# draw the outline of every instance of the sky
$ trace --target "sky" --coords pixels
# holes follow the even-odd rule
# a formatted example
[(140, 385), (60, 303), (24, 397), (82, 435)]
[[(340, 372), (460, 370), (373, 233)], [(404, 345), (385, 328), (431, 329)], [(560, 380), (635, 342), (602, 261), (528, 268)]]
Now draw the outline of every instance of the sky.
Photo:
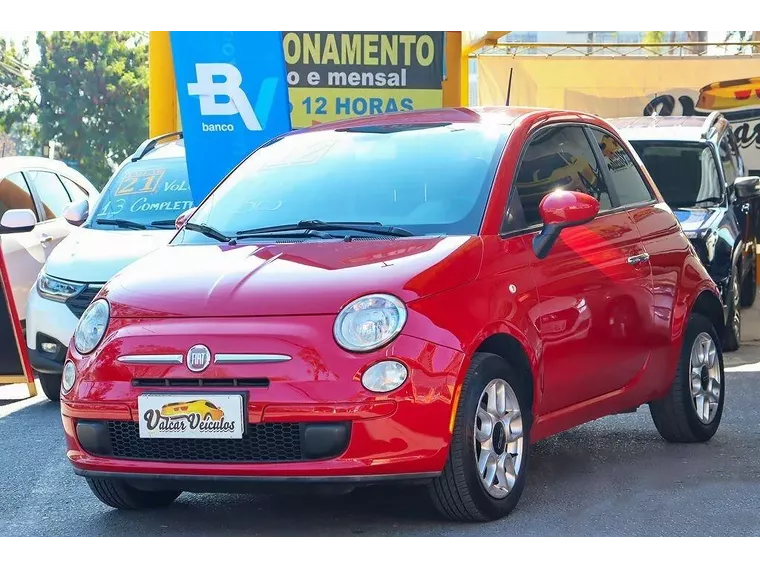
[(0, 24), (0, 37), (7, 39), (19, 46), (23, 40), (29, 38), (29, 64), (34, 65), (38, 61), (40, 54), (37, 45), (34, 41), (35, 33), (32, 28), (32, 24)]

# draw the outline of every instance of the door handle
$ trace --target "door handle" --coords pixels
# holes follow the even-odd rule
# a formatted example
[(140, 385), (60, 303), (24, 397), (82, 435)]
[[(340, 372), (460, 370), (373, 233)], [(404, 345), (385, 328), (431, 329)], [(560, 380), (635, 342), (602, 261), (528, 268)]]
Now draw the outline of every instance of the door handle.
[(44, 244), (49, 243), (53, 241), (53, 237), (50, 235), (43, 234), (41, 237), (39, 242), (42, 244)]
[(628, 257), (627, 262), (632, 265), (635, 265), (647, 262), (649, 259), (649, 253), (644, 253), (634, 256)]

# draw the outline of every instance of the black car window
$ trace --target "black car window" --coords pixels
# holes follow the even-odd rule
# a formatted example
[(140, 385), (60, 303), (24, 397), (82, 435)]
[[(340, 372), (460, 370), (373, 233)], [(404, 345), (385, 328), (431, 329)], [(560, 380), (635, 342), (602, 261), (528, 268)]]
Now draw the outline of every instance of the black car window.
[(559, 126), (545, 129), (531, 139), (518, 168), (514, 188), (519, 196), (519, 203), (511, 199), (504, 223), (503, 232), (516, 228), (522, 222), (515, 219), (517, 207), (521, 207), (525, 226), (532, 226), (542, 223), (539, 212), (539, 205), (544, 196), (557, 189), (579, 191), (589, 194), (600, 201), (601, 211), (608, 210), (612, 207), (608, 190), (596, 159), (582, 127), (576, 126)]
[(665, 201), (672, 207), (703, 207), (718, 203), (722, 198), (717, 166), (710, 145), (701, 142), (643, 141), (632, 141), (631, 143), (653, 179)]
[(610, 134), (597, 129), (591, 129), (591, 133), (599, 147), (608, 173), (608, 178), (621, 206), (647, 202), (653, 199), (649, 189), (637, 167), (633, 158), (627, 150)]
[(739, 166), (737, 157), (729, 141), (728, 133), (726, 133), (720, 140), (718, 148), (721, 162), (723, 167), (726, 183), (729, 185), (733, 184), (738, 175)]

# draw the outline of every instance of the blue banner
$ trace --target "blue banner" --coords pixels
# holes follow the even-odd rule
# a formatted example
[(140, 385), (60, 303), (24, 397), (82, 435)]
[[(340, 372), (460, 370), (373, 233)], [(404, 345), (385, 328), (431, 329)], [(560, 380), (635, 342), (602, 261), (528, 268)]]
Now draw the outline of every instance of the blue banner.
[(256, 148), (268, 140), (291, 129), (290, 110), (281, 31), (251, 32), (213, 31), (191, 32), (170, 32), (181, 120), (183, 129), (191, 191), (196, 204), (206, 197), (223, 177)]

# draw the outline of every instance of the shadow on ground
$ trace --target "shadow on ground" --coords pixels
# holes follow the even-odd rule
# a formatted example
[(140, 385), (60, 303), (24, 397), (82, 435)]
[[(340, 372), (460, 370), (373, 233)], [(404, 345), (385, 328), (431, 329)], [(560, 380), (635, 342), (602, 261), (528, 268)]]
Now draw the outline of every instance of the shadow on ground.
[(715, 438), (706, 444), (683, 445), (667, 444), (659, 437), (645, 405), (637, 413), (604, 418), (535, 444), (527, 486), (518, 507), (509, 518), (489, 524), (464, 525), (439, 519), (420, 487), (385, 487), (365, 488), (344, 496), (322, 497), (302, 492), (266, 494), (184, 494), (168, 509), (146, 512), (120, 512), (105, 507), (91, 494), (84, 480), (74, 475), (66, 459), (58, 405), (41, 397), (0, 408), (0, 474), (5, 486), (24, 489), (4, 493), (0, 503), (0, 534), (13, 535), (145, 536), (282, 535), (335, 536), (575, 535), (679, 536), (760, 535), (760, 411), (756, 402), (759, 373), (745, 365), (756, 365), (760, 357), (760, 346), (754, 345), (727, 356), (727, 400), (722, 426)]

